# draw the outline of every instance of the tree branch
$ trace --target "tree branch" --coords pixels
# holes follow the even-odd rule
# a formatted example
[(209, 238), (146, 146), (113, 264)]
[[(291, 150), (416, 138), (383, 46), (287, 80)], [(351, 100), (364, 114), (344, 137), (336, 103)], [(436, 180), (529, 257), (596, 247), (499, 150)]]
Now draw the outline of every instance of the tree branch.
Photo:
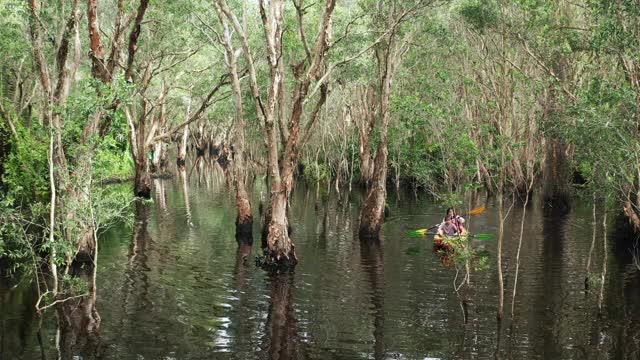
[(15, 138), (17, 139), (17, 132), (15, 127), (10, 117), (10, 114), (5, 110), (4, 105), (2, 99), (0, 99), (0, 114), (7, 122), (8, 123), (12, 133)]
[(149, 4), (149, 0), (140, 0), (140, 2), (135, 20), (134, 25), (129, 36), (128, 57), (127, 62), (127, 66), (125, 74), (125, 79), (129, 82), (133, 82), (133, 65), (134, 59), (137, 49), (137, 44), (138, 38), (140, 34), (141, 28), (141, 24)]
[(297, 145), (298, 150), (307, 143), (311, 135), (311, 131), (317, 119), (319, 113), (323, 106), (326, 101), (328, 93), (328, 87), (325, 83), (320, 89), (320, 96), (310, 116), (310, 118), (306, 125), (300, 141)]
[(336, 68), (354, 60), (358, 58), (364, 54), (372, 48), (381, 42), (385, 37), (393, 32), (395, 32), (397, 28), (411, 11), (413, 8), (403, 12), (392, 24), (390, 27), (373, 42), (364, 48), (354, 55), (343, 59), (329, 66), (329, 67), (324, 74), (318, 81), (309, 95), (305, 101), (305, 103), (311, 98), (313, 97), (318, 90)]
[(293, 3), (296, 10), (297, 19), (298, 23), (300, 37), (306, 54), (306, 58), (309, 63), (311, 63), (311, 54), (307, 40), (306, 35), (303, 24), (303, 12), (302, 8), (303, 4), (303, 0), (298, 1), (294, 0)]
[(160, 135), (154, 137), (151, 143), (165, 139), (170, 137), (176, 133), (184, 127), (195, 121), (199, 119), (204, 112), (211, 104), (211, 100), (215, 94), (219, 91), (221, 87), (231, 84), (227, 73), (220, 78), (219, 82), (209, 93), (203, 101), (197, 111), (188, 119), (174, 128), (170, 131)]

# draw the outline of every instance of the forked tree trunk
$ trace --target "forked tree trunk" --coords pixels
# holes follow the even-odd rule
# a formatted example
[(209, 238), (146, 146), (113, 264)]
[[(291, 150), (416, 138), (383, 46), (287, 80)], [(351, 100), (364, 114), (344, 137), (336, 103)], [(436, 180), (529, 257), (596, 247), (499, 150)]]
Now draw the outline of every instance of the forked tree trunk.
[[(267, 57), (270, 73), (270, 82), (267, 90), (268, 98), (266, 104), (262, 101), (257, 84), (255, 69), (246, 33), (236, 16), (232, 14), (225, 0), (219, 0), (216, 4), (217, 10), (223, 12), (239, 35), (248, 66), (251, 89), (259, 119), (264, 121), (268, 159), (268, 177), (271, 196), (270, 201), (271, 216), (268, 222), (268, 227), (266, 256), (264, 265), (278, 267), (294, 265), (297, 261), (294, 249), (288, 234), (287, 204), (289, 195), (293, 187), (293, 173), (299, 157), (299, 149), (307, 141), (320, 110), (326, 101), (327, 89), (323, 76), (327, 76), (325, 61), (331, 38), (331, 22), (336, 0), (326, 0), (318, 34), (312, 47), (307, 43), (303, 20), (303, 6), (301, 1), (295, 1), (299, 32), (305, 49), (306, 58), (292, 65), (293, 76), (295, 83), (292, 93), (292, 108), (287, 129), (275, 121), (284, 119), (277, 116), (278, 105), (282, 106), (283, 97), (280, 93), (284, 88), (282, 83), (284, 79), (282, 37), (284, 30), (284, 0), (259, 1), (261, 18), (264, 29)], [(305, 109), (305, 103), (320, 89), (320, 95), (302, 133), (300, 121)], [(276, 130), (283, 128), (281, 135), (285, 141), (279, 142)], [(316, 86), (310, 95), (309, 90), (312, 81), (317, 81)], [(284, 145), (281, 153), (278, 148), (279, 144)]]
[[(70, 169), (66, 157), (60, 131), (64, 125), (62, 116), (57, 112), (53, 111), (53, 107), (60, 107), (64, 105), (68, 97), (74, 75), (79, 64), (80, 54), (78, 28), (79, 13), (78, 8), (79, 2), (75, 0), (67, 21), (63, 23), (63, 29), (57, 51), (55, 65), (57, 76), (51, 74), (45, 57), (44, 26), (40, 18), (40, 3), (36, 1), (30, 1), (29, 6), (32, 16), (30, 27), (31, 31), (35, 68), (37, 70), (46, 105), (42, 113), (44, 123), (52, 129), (50, 149), (51, 173), (52, 194), (56, 192), (55, 188), (61, 189), (61, 196), (57, 199), (52, 195), (52, 206), (61, 211), (52, 211), (51, 226), (55, 220), (53, 214), (58, 214), (64, 223), (75, 222), (73, 226), (65, 232), (65, 236), (69, 242), (77, 244), (77, 253), (67, 252), (67, 267), (71, 265), (71, 261), (75, 260), (81, 262), (90, 261), (93, 256), (96, 247), (93, 224), (81, 216), (76, 216), (77, 204), (87, 202), (90, 191), (90, 181), (91, 177), (83, 173), (85, 169), (90, 169), (93, 149), (92, 147), (76, 159), (75, 169), (80, 174), (77, 179), (78, 184), (69, 180)], [(83, 134), (96, 131), (89, 125), (97, 122), (101, 115), (101, 111), (96, 111), (83, 131)], [(74, 56), (73, 61), (68, 61), (70, 51), (71, 39), (75, 33)], [(57, 271), (55, 265), (51, 265), (51, 271)], [(53, 288), (54, 294), (59, 289)], [(84, 144), (84, 135), (82, 139)]]

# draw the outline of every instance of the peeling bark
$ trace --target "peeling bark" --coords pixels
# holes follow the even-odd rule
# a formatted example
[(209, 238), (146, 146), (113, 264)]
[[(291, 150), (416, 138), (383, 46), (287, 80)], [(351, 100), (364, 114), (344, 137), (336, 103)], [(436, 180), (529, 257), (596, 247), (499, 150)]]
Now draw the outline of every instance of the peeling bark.
[[(268, 96), (266, 104), (262, 102), (256, 78), (254, 64), (245, 30), (224, 0), (219, 0), (217, 4), (238, 34), (249, 69), (251, 90), (255, 101), (258, 117), (265, 130), (268, 165), (267, 170), (270, 193), (270, 207), (267, 212), (266, 256), (265, 264), (276, 267), (296, 265), (297, 260), (288, 229), (287, 209), (289, 197), (294, 185), (294, 174), (300, 155), (300, 149), (309, 138), (319, 112), (326, 100), (328, 88), (323, 82), (326, 76), (325, 62), (331, 34), (331, 22), (336, 0), (326, 0), (324, 4), (324, 12), (320, 20), (319, 30), (312, 49), (306, 58), (297, 62), (291, 62), (292, 73), (295, 80), (292, 92), (291, 112), (288, 118), (288, 126), (284, 126), (282, 114), (278, 115), (278, 110), (282, 110), (284, 97), (282, 96), (284, 77), (282, 38), (284, 30), (284, 0), (263, 1), (259, 2), (260, 14), (264, 31), (268, 64), (270, 72), (270, 80), (267, 92)], [(307, 102), (313, 97), (308, 93), (313, 80), (321, 91), (304, 127), (301, 124)], [(299, 31), (301, 36), (306, 38), (302, 20), (302, 2), (297, 2)], [(278, 145), (284, 145), (281, 150)]]
[[(388, 143), (389, 110), (391, 91), (391, 83), (401, 54), (396, 44), (396, 31), (389, 33), (387, 40), (375, 46), (378, 72), (378, 78), (376, 86), (375, 102), (377, 103), (379, 137), (373, 169), (373, 177), (370, 185), (366, 190), (364, 202), (360, 215), (359, 238), (364, 239), (377, 238), (384, 218), (384, 212), (386, 197), (386, 183), (388, 168), (387, 160), (388, 156), (387, 142)], [(394, 21), (390, 18), (390, 22)]]
[[(140, 0), (134, 24), (129, 36), (128, 52), (127, 65), (125, 73), (125, 79), (129, 82), (133, 82), (133, 68), (134, 58), (136, 54), (138, 47), (137, 45), (141, 30), (141, 24), (149, 4), (149, 0)], [(96, 0), (89, 0), (94, 1)]]
[(630, 200), (628, 200), (624, 203), (623, 208), (624, 212), (628, 218), (632, 225), (634, 230), (636, 233), (640, 233), (640, 216), (637, 209), (639, 209), (638, 205), (634, 205), (634, 203)]
[(373, 178), (374, 162), (376, 157), (376, 153), (371, 154), (371, 143), (374, 133), (378, 109), (373, 89), (364, 88), (358, 96), (356, 108), (356, 121), (358, 128), (358, 135), (359, 147), (358, 152), (360, 160), (360, 179), (363, 184), (369, 184)]

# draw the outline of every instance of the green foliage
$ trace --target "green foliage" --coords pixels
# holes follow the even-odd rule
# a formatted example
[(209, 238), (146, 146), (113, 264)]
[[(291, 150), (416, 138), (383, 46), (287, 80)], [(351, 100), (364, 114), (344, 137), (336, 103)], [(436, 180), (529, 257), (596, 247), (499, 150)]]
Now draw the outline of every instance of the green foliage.
[(480, 250), (472, 247), (467, 236), (450, 236), (443, 239), (443, 243), (451, 249), (447, 251), (443, 250), (439, 250), (443, 256), (446, 255), (454, 264), (458, 268), (465, 267), (466, 263), (470, 265), (470, 270), (477, 271), (487, 270), (490, 266), (490, 258), (489, 253), (485, 250)]
[(574, 156), (576, 167), (587, 181), (587, 190), (591, 192), (597, 190), (601, 195), (625, 196), (624, 192), (630, 184), (634, 183), (637, 175), (635, 166), (630, 166), (637, 163), (639, 153), (636, 135), (636, 121), (630, 113), (628, 109), (634, 109), (636, 98), (635, 90), (626, 83), (613, 79), (593, 77), (581, 97), (581, 101), (574, 106), (571, 111), (576, 120), (575, 124), (564, 129), (564, 134), (576, 147), (576, 152)]
[(0, 8), (0, 45), (0, 67), (4, 68), (6, 66), (11, 65), (15, 66), (17, 61), (22, 61), (23, 57), (29, 53), (30, 49), (30, 43), (24, 35), (28, 33), (28, 16), (27, 3), (19, 0), (3, 0), (3, 4)]
[(133, 175), (134, 171), (134, 165), (131, 153), (128, 148), (128, 141), (124, 140), (117, 140), (113, 134), (108, 134), (100, 144), (94, 156), (93, 163), (94, 175), (97, 180), (114, 178), (125, 179)]
[(48, 142), (48, 134), (45, 129), (36, 124), (29, 128), (22, 126), (20, 122), (16, 124), (17, 138), (10, 139), (11, 149), (4, 164), (5, 173), (3, 175), (2, 182), (6, 188), (6, 193), (3, 195), (10, 201), (27, 206), (30, 202), (36, 202), (46, 200), (49, 196)]
[(303, 165), (306, 167), (303, 174), (306, 179), (310, 181), (315, 181), (319, 182), (321, 181), (325, 181), (331, 177), (331, 172), (329, 167), (327, 164), (320, 162), (311, 162), (303, 161)]
[(586, 283), (588, 287), (593, 289), (594, 288), (600, 287), (601, 283), (602, 283), (602, 279), (600, 274), (592, 272), (588, 272), (587, 275), (586, 279)]
[(463, 200), (460, 195), (461, 194), (455, 193), (447, 193), (449, 194), (444, 194), (440, 196), (440, 203), (446, 207), (449, 208), (455, 208), (459, 207), (463, 204)]
[(462, 0), (457, 5), (456, 12), (476, 30), (481, 31), (481, 32), (488, 28), (496, 26), (499, 19), (499, 10), (495, 0)]

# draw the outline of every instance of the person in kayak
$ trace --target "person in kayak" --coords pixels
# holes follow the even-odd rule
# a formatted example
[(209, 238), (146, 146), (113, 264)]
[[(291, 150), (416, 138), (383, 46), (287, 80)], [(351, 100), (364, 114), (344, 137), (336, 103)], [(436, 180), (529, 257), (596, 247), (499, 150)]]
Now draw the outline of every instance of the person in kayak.
[(459, 215), (456, 214), (454, 209), (452, 208), (448, 208), (446, 213), (445, 218), (442, 223), (444, 224), (446, 217), (451, 217), (454, 224), (457, 228), (457, 233), (461, 234), (467, 231), (466, 230), (464, 226), (465, 220), (464, 218)]
[(454, 223), (454, 217), (449, 215), (447, 215), (444, 222), (438, 227), (438, 235), (443, 236), (441, 237), (448, 236), (454, 236), (459, 234), (458, 230), (458, 226)]

